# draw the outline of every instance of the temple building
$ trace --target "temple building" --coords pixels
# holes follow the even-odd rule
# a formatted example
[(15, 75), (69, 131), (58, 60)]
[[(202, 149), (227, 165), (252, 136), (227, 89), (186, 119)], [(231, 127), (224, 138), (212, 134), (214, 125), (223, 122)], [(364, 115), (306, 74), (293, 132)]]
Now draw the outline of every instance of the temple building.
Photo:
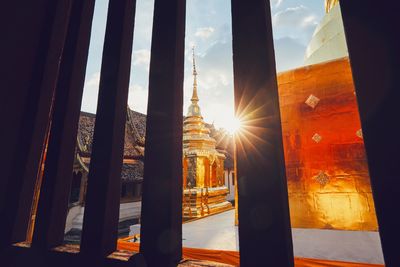
[[(127, 117), (125, 125), (124, 150), (123, 162), (121, 172), (121, 181), (119, 227), (121, 232), (126, 231), (128, 225), (139, 221), (141, 209), (141, 202), (144, 160), (144, 151), (146, 120), (146, 115), (140, 113), (132, 110), (128, 106), (127, 111)], [(95, 114), (84, 112), (80, 112), (73, 168), (71, 190), (69, 200), (68, 212), (65, 229), (65, 241), (75, 243), (79, 241), (79, 234), (82, 228), (89, 172), (93, 142), (93, 135), (96, 118)]]
[[(121, 201), (124, 202), (139, 200), (141, 195), (141, 186), (143, 179), (143, 170), (144, 148), (145, 137), (146, 115), (139, 113), (128, 108), (125, 129), (124, 153), (121, 177), (122, 182), (121, 195)], [(73, 185), (71, 191), (70, 203), (84, 204), (87, 180), (89, 170), (90, 158), (92, 149), (93, 135), (95, 120), (95, 114), (85, 112), (81, 112), (79, 121), (73, 177)]]
[(230, 190), (225, 186), (224, 169), (224, 160), (227, 157), (216, 149), (216, 140), (210, 136), (210, 129), (206, 127), (198, 104), (199, 100), (197, 89), (197, 74), (195, 62), (194, 49), (193, 50), (193, 75), (194, 79), (193, 86), (193, 93), (191, 99), (191, 105), (189, 106), (187, 115), (184, 120), (183, 133), (183, 218), (193, 218), (200, 217), (229, 209), (233, 206), (225, 199)]
[[(196, 103), (192, 105), (192, 111), (185, 120), (184, 150), (185, 158), (183, 162), (186, 162), (184, 174), (185, 186), (184, 209), (189, 216), (184, 216), (188, 218), (204, 215), (223, 210), (232, 205), (225, 200), (227, 194), (233, 195), (233, 186), (232, 181), (233, 177), (232, 142), (231, 138), (225, 134), (222, 129), (216, 129), (213, 124), (205, 123), (201, 117), (199, 108), (197, 104), (198, 98), (196, 93)], [(137, 223), (140, 217), (144, 162), (146, 125), (146, 115), (135, 111), (128, 107), (125, 128), (124, 154), (121, 175), (121, 188), (120, 223), (125, 222)], [(80, 231), (82, 227), (89, 169), (92, 150), (93, 137), (96, 115), (85, 112), (81, 112), (79, 120), (71, 187), (68, 214), (65, 232), (73, 232)], [(67, 237), (72, 242), (76, 241), (75, 234)], [(198, 110), (199, 117), (194, 116), (194, 105)], [(201, 141), (195, 139), (198, 129)], [(202, 124), (196, 129), (197, 120)], [(188, 204), (193, 202), (189, 213)], [(207, 175), (204, 169), (207, 168)], [(194, 163), (199, 165), (190, 165)]]
[[(215, 200), (214, 196), (225, 198), (226, 194), (233, 192), (232, 177), (233, 166), (232, 157), (232, 148), (231, 139), (224, 134), (223, 130), (216, 129), (212, 124), (206, 123), (201, 119), (201, 131), (204, 132), (207, 140), (202, 140), (208, 144), (207, 151), (208, 155), (207, 159), (203, 156), (199, 150), (193, 149), (184, 149), (184, 152), (187, 157), (184, 161), (207, 162), (210, 169), (208, 171), (209, 175), (207, 179), (199, 178), (206, 173), (201, 173), (199, 168), (190, 169), (190, 173), (198, 171), (198, 183), (195, 178), (189, 182), (185, 184), (184, 188), (195, 187), (203, 188), (203, 199), (200, 191), (199, 195), (198, 204), (203, 203), (203, 210), (202, 214), (209, 214), (212, 210), (216, 210), (214, 204), (205, 204), (205, 198), (210, 197), (208, 203)], [(134, 224), (140, 219), (144, 160), (144, 151), (146, 128), (146, 115), (135, 111), (128, 107), (127, 110), (127, 118), (125, 126), (124, 153), (121, 175), (121, 201), (119, 222), (129, 221)], [(77, 139), (74, 163), (67, 221), (65, 231), (76, 230), (80, 231), (82, 227), (89, 169), (92, 150), (93, 137), (96, 115), (91, 113), (81, 112), (79, 120)], [(196, 148), (195, 141), (189, 139), (185, 143)], [(211, 185), (209, 187), (205, 187), (204, 180)], [(224, 205), (231, 207), (230, 202), (225, 202)], [(194, 194), (195, 189), (190, 189), (191, 194)], [(192, 216), (197, 213), (193, 209)], [(221, 187), (221, 185), (226, 185), (229, 187)], [(190, 121), (189, 116), (185, 121)], [(192, 129), (186, 131), (192, 133)], [(206, 161), (210, 159), (211, 164)], [(218, 206), (218, 211), (221, 210)]]

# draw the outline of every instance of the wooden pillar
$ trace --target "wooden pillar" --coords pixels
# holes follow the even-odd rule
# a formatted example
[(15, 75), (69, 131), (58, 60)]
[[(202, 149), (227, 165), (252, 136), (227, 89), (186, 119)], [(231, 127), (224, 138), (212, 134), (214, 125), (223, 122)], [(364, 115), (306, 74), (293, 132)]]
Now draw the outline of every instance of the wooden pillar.
[(81, 244), (81, 253), (89, 258), (101, 258), (113, 252), (116, 248), (121, 186), (121, 172), (123, 160), (123, 153), (128, 91), (130, 74), (135, 7), (135, 0), (110, 0), (109, 5), (100, 79), (99, 93), (89, 174)]
[(287, 189), (283, 152), (282, 135), (275, 62), (271, 20), (270, 1), (262, 0), (245, 1), (241, 0), (232, 0), (233, 44), (234, 82), (235, 109), (238, 117), (242, 119), (243, 126), (242, 132), (237, 135), (237, 157), (239, 208), (239, 228), (240, 260), (241, 266), (259, 266), (261, 262), (268, 262), (268, 266), (294, 266)]
[(185, 15), (185, 0), (156, 0), (155, 3), (150, 67), (149, 92), (147, 119), (144, 173), (141, 225), (141, 238), (140, 251), (149, 266), (174, 266), (181, 260), (182, 236), (182, 149), (183, 113), (183, 89), (184, 55)]
[(368, 161), (371, 182), (383, 251), (386, 266), (400, 266), (400, 259), (398, 251), (400, 236), (399, 217), (398, 212), (399, 208), (400, 182), (399, 160), (400, 140), (396, 134), (400, 132), (399, 115), (400, 92), (399, 88), (400, 66), (400, 30), (398, 26), (398, 4), (394, 2), (383, 4), (370, 0), (360, 2), (347, 0), (340, 1), (349, 54), (358, 102), (364, 140)]
[(1, 132), (0, 140), (2, 151), (0, 158), (0, 168), (2, 172), (0, 180), (0, 250), (11, 243), (25, 240), (29, 221), (35, 183), (38, 172), (51, 110), (51, 105), (58, 74), (68, 24), (71, 0), (38, 0), (22, 4), (15, 1), (3, 2), (0, 11), (0, 33), (2, 40), (0, 47), (0, 76), (1, 92), (0, 119), (4, 128)]
[(38, 206), (32, 246), (44, 248), (51, 248), (62, 244), (64, 237), (64, 231), (68, 208), (68, 201), (70, 192), (78, 124), (85, 76), (94, 6), (94, 0), (90, 0), (84, 1), (74, 0), (72, 6), (70, 20), (67, 37), (63, 53), (59, 77), (56, 90), (53, 106), (52, 120), (50, 131), (47, 153)]

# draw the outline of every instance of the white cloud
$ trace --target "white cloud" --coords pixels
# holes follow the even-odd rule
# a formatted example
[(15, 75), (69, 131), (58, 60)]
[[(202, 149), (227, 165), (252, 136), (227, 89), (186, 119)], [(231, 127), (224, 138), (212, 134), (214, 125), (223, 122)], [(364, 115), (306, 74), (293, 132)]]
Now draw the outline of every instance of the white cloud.
[(147, 113), (148, 95), (148, 90), (147, 90), (142, 86), (138, 84), (134, 84), (129, 88), (128, 105), (129, 107), (134, 110), (145, 114)]
[(100, 72), (96, 71), (98, 72), (93, 73), (87, 78), (85, 82), (82, 101), (81, 110), (86, 112), (95, 113), (96, 111), (97, 105), (98, 93), (100, 78)]
[(136, 3), (135, 25), (134, 34), (134, 48), (138, 48), (140, 49), (145, 48), (149, 48), (151, 43), (152, 27), (153, 22), (154, 0), (137, 0)]
[[(205, 121), (211, 123), (214, 121), (217, 127), (222, 127), (229, 117), (231, 117), (233, 113), (233, 84), (232, 47), (230, 42), (215, 42), (203, 53), (196, 57), (197, 69), (199, 74), (198, 79), (198, 92), (200, 100), (199, 104)], [(185, 80), (185, 92), (184, 111), (185, 115), (190, 102), (190, 98), (192, 93), (192, 88), (193, 78), (191, 74), (191, 56), (188, 55), (186, 59)]]
[(273, 21), (273, 25), (277, 27), (282, 26), (298, 26), (307, 14), (307, 10), (308, 11), (306, 7), (302, 5), (299, 6), (287, 8), (281, 11), (276, 12), (273, 16), (272, 21)]
[(99, 87), (100, 76), (100, 72), (95, 72), (97, 73), (94, 73), (90, 76), (89, 81), (88, 79), (85, 83), (85, 88), (94, 88)]
[(298, 6), (286, 8), (285, 10), (279, 11), (274, 14), (272, 19), (274, 27), (296, 27), (300, 26), (302, 27), (306, 27), (310, 25), (314, 25), (314, 26), (318, 24), (318, 17), (310, 11), (310, 9), (303, 5)]
[(310, 15), (305, 17), (304, 17), (301, 24), (303, 27), (307, 27), (311, 25), (312, 26), (316, 26), (318, 23), (318, 18), (314, 15)]
[(278, 39), (274, 39), (275, 54), (277, 71), (279, 72), (296, 68), (301, 67), (304, 63), (304, 56), (306, 47), (293, 38), (287, 37)]
[[(100, 77), (100, 72), (95, 72), (86, 80), (84, 88), (81, 110), (92, 113), (96, 112), (98, 96), (98, 92)], [(139, 84), (134, 84), (129, 87), (128, 104), (130, 108), (136, 111), (143, 113), (147, 113), (148, 91), (145, 87)]]
[(203, 109), (202, 110), (203, 115), (207, 123), (214, 123), (215, 127), (218, 128), (223, 128), (228, 129), (230, 125), (229, 124), (234, 116), (234, 107), (233, 103), (228, 103), (230, 102), (224, 101), (225, 102), (219, 101), (221, 102), (205, 103), (202, 105)]
[[(199, 86), (199, 90), (203, 91), (206, 95), (206, 97), (211, 95), (220, 95), (220, 91), (230, 87), (232, 87), (232, 80), (233, 82), (232, 73), (232, 60), (231, 43), (224, 43), (219, 42), (215, 43), (201, 55), (196, 56), (197, 67), (199, 75), (198, 80)], [(187, 70), (186, 76), (187, 84), (191, 87), (192, 78), (191, 71)], [(191, 61), (191, 56), (187, 59)], [(191, 64), (187, 66), (191, 69)]]
[(147, 69), (149, 67), (150, 61), (150, 51), (146, 49), (138, 49), (140, 50), (133, 51), (132, 57), (133, 63), (133, 65), (138, 66), (142, 66)]
[(307, 45), (309, 42), (313, 32), (319, 21), (319, 17), (311, 10), (307, 7), (303, 5), (298, 5), (300, 6), (291, 7), (281, 10), (275, 13), (272, 17), (274, 36), (276, 39), (288, 37), (290, 38), (299, 40), (303, 45)]
[(204, 40), (209, 39), (207, 38), (211, 37), (215, 30), (213, 27), (204, 27), (202, 28), (198, 28), (195, 33), (195, 36), (200, 38)]
[(199, 82), (199, 86), (201, 86), (203, 90), (211, 91), (215, 94), (223, 87), (230, 85), (231, 83), (228, 79), (227, 75), (226, 70), (222, 69), (212, 69), (210, 70), (205, 70), (202, 72), (202, 76)]
[(271, 3), (271, 5), (275, 8), (279, 7), (282, 3), (284, 1), (282, 0), (272, 0)]

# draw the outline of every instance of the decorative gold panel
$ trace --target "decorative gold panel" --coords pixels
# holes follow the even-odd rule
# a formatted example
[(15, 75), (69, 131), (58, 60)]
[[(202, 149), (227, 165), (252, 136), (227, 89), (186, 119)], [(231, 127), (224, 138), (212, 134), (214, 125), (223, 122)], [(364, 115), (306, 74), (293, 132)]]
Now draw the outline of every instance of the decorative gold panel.
[(278, 80), (286, 165), (291, 221), (293, 227), (347, 230), (377, 230), (377, 225), (365, 151), (362, 136), (357, 105), (350, 66), (347, 58), (330, 62), (306, 67), (278, 74)]

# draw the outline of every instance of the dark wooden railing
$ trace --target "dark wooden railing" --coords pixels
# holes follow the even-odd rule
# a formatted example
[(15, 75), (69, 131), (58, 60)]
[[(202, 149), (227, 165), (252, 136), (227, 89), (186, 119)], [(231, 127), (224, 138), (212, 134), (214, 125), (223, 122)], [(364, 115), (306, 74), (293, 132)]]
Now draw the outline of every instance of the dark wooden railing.
[(13, 243), (25, 240), (33, 196), (34, 188), (46, 135), (49, 124), (53, 97), (59, 74), (60, 66), (60, 59), (64, 48), (70, 16), (71, 1), (65, 0), (61, 1), (41, 0), (36, 2), (28, 3), (22, 7), (17, 3), (8, 3), (1, 8), (1, 26), (0, 30), (3, 41), (1, 47), (1, 88), (2, 110), (1, 121), (4, 126), (1, 137), (4, 153), (1, 157), (1, 166), (2, 170), (0, 190), (0, 248), (6, 247)]
[[(141, 250), (128, 261), (108, 257), (116, 249), (121, 170), (135, 8), (135, 0), (110, 0), (107, 21), (92, 158), (91, 162), (81, 247), (79, 253), (69, 253), (61, 249), (72, 174), (73, 155), (87, 59), (94, 5), (94, 0), (38, 0), (34, 1), (5, 1), (0, 4), (0, 110), (1, 127), (0, 180), (0, 266), (108, 266), (121, 265), (140, 266), (145, 261), (150, 266), (176, 266), (181, 259), (182, 239), (182, 117), (185, 18), (185, 0), (155, 0), (153, 31), (151, 55), (142, 215)], [(234, 82), (237, 115), (248, 110), (257, 111), (243, 121), (246, 129), (258, 138), (251, 144), (242, 139), (238, 147), (239, 227), (241, 266), (293, 266), (293, 256), (281, 132), (271, 20), (270, 4), (268, 0), (232, 0)], [(341, 5), (359, 106), (385, 260), (388, 266), (400, 266), (400, 258), (397, 251), (400, 234), (398, 223), (397, 200), (400, 193), (400, 180), (398, 168), (400, 145), (398, 115), (400, 65), (399, 32), (395, 3), (383, 4), (368, 0), (362, 2), (343, 0)], [(47, 133), (49, 139), (32, 244), (15, 245), (25, 241), (30, 215), (35, 184)]]
[(294, 262), (288, 200), (287, 186), (283, 153), (282, 134), (274, 53), (272, 31), (270, 5), (262, 1), (251, 1), (251, 5), (246, 1), (232, 0), (232, 14), (233, 54), (235, 106), (236, 114), (242, 121), (243, 132), (250, 131), (252, 135), (237, 141), (241, 143), (237, 147), (238, 191), (239, 195), (239, 239), (241, 255), (240, 260), (242, 266), (257, 266), (260, 261), (259, 255), (264, 255), (273, 266), (293, 266)]
[(44, 171), (42, 180), (33, 236), (32, 246), (47, 249), (63, 244), (65, 224), (68, 210), (68, 202), (70, 191), (77, 131), (88, 54), (92, 20), (94, 9), (94, 0), (87, 1), (73, 1), (71, 7), (70, 18), (59, 71), (59, 76), (56, 85), (54, 96), (50, 130)]
[(121, 184), (121, 173), (123, 157), (125, 128), (130, 71), (132, 50), (135, 7), (136, 0), (111, 0), (109, 4), (101, 70), (98, 100), (89, 175), (81, 242), (81, 253), (93, 258), (98, 257), (103, 258), (116, 250)]

